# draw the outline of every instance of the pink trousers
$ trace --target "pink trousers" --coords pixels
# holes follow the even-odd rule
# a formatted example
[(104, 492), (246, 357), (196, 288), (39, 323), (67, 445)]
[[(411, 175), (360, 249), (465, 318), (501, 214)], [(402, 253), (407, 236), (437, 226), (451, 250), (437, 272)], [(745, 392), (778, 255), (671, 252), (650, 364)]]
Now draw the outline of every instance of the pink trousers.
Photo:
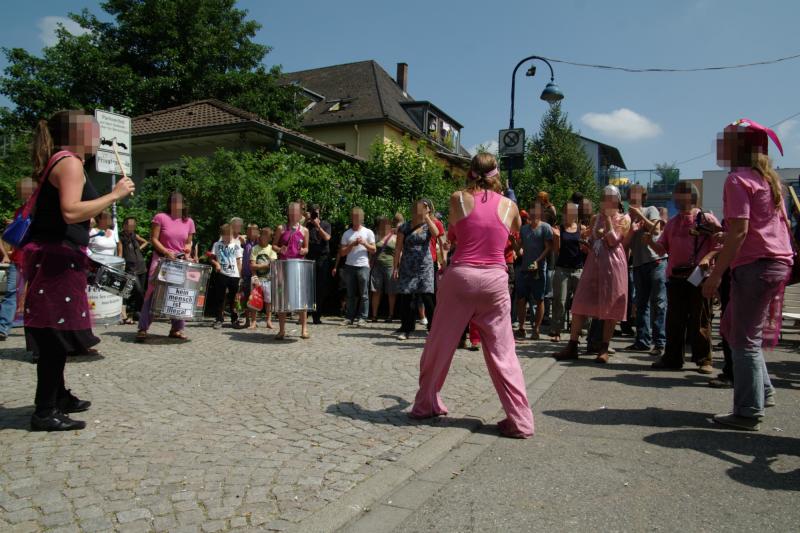
[(499, 425), (505, 435), (520, 437), (531, 437), (534, 432), (533, 415), (527, 399), (525, 380), (516, 353), (510, 318), (511, 303), (508, 288), (508, 277), (505, 266), (487, 267), (456, 265), (448, 268), (439, 284), (436, 309), (432, 326), (421, 358), (419, 385), (411, 415), (417, 419), (447, 414), (448, 410), (439, 396), (456, 350), (465, 329), (471, 320), (481, 336), (484, 357), (492, 381), (507, 416)]

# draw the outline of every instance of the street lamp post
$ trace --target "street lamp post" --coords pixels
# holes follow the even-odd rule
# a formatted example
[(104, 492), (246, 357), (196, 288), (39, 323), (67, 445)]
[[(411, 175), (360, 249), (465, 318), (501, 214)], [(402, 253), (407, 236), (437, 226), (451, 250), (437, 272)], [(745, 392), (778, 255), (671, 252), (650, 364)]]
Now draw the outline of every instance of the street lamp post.
[[(515, 80), (517, 71), (525, 62), (533, 60), (539, 60), (545, 63), (549, 68), (551, 76), (550, 81), (540, 95), (540, 99), (552, 104), (556, 103), (564, 98), (564, 94), (554, 81), (554, 74), (552, 66), (548, 60), (542, 57), (533, 55), (522, 59), (515, 67), (512, 72), (511, 93), (511, 103), (509, 129), (514, 129), (515, 95)], [(508, 161), (508, 196), (515, 200), (512, 185), (513, 161), (509, 156)], [(525, 75), (533, 77), (535, 74), (535, 67), (531, 67)]]

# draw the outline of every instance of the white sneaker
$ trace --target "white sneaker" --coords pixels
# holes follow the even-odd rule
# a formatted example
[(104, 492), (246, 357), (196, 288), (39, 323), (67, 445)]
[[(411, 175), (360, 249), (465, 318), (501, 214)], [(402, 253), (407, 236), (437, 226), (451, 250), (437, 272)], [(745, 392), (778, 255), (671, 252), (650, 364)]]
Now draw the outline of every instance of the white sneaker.
[(428, 324), (428, 320), (427, 318), (423, 318), (417, 322), (423, 326), (427, 326)]
[(408, 335), (405, 333), (401, 333), (396, 336), (396, 339), (400, 341), (404, 341), (408, 339)]
[(352, 326), (354, 325), (354, 321), (352, 320), (347, 320), (345, 324), (347, 326)]
[(355, 323), (356, 327), (365, 327), (367, 326), (367, 322), (363, 319), (357, 319), (359, 320)]

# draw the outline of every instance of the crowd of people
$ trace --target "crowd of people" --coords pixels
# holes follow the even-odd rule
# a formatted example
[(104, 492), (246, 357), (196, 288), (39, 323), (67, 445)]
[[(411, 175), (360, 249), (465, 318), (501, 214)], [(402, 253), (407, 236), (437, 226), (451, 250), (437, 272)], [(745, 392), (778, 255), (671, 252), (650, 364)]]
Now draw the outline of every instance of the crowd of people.
[[(749, 120), (726, 127), (718, 147), (720, 164), (732, 170), (725, 185), (724, 220), (698, 207), (698, 192), (690, 182), (678, 181), (673, 194), (676, 215), (647, 204), (647, 188), (635, 184), (623, 192), (611, 184), (603, 188), (597, 209), (577, 190), (559, 210), (542, 191), (523, 209), (507, 197), (494, 156), (482, 153), (473, 158), (466, 186), (451, 196), (446, 228), (430, 199), (420, 198), (409, 205), (409, 218), (388, 213), (367, 226), (362, 208), (352, 208), (349, 227), (338, 238), (318, 205), (295, 201), (287, 206), (285, 223), (272, 229), (234, 217), (219, 226), (219, 239), (202, 255), (193, 240), (197, 230), (180, 192), (170, 194), (165, 210), (152, 217), (149, 241), (138, 235), (136, 219), (126, 217), (118, 233), (108, 207), (132, 193), (135, 185), (126, 177), (107, 195), (99, 196), (84, 175), (83, 158), (94, 153), (97, 141), (91, 118), (78, 112), (62, 112), (38, 125), (34, 148), (36, 212), (27, 242), (14, 263), (25, 281), (25, 334), (39, 355), (36, 407), (31, 423), (34, 430), (80, 429), (84, 424), (67, 416), (90, 407), (64, 387), (63, 372), (66, 354), (87, 352), (97, 343), (85, 297), (87, 254), (118, 255), (136, 283), (120, 314), (123, 324), (138, 322), (137, 341), (146, 342), (153, 317), (154, 279), (161, 258), (209, 264), (213, 269), (206, 307), (216, 329), (223, 327), (227, 314), (233, 328), (256, 329), (263, 312), (266, 329), (274, 329), (270, 280), (276, 260), (313, 260), (316, 308), (277, 313), (276, 341), (286, 338), (288, 319), (298, 319), (301, 340), (311, 338), (308, 316), (318, 325), (329, 302), (350, 327), (366, 327), (369, 321), (400, 322), (394, 338), (405, 342), (420, 324), (428, 333), (420, 365), (420, 381), (411, 416), (419, 419), (448, 413), (439, 395), (455, 351), (459, 348), (482, 349), (491, 378), (508, 417), (499, 424), (504, 435), (524, 438), (533, 435), (534, 424), (516, 351), (516, 342), (541, 340), (544, 326), (551, 342), (560, 344), (565, 330), (570, 338), (553, 356), (560, 361), (579, 358), (581, 336), (597, 364), (607, 364), (614, 351), (609, 345), (618, 325), (633, 336), (627, 350), (651, 354), (653, 370), (682, 370), (688, 342), (692, 361), (701, 374), (712, 375), (712, 299), (721, 296), (725, 368), (709, 385), (734, 388), (734, 411), (714, 418), (723, 425), (753, 430), (775, 399), (760, 346), (773, 341), (781, 319), (775, 319), (794, 256), (780, 182), (767, 157), (767, 138), (777, 139), (771, 131)], [(173, 318), (168, 336), (186, 340), (185, 322)], [(0, 323), (2, 339), (8, 334), (7, 304), (3, 302)], [(23, 201), (35, 186), (29, 179), (19, 188)]]

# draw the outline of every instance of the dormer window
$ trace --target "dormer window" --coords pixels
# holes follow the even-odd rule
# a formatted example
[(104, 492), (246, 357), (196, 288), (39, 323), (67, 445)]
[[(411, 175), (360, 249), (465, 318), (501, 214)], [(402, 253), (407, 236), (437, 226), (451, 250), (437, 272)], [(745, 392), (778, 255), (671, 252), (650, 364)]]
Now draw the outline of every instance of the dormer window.
[(330, 103), (329, 101), (329, 106), (326, 112), (333, 113), (339, 112), (344, 110), (351, 106), (352, 100), (340, 100)]

